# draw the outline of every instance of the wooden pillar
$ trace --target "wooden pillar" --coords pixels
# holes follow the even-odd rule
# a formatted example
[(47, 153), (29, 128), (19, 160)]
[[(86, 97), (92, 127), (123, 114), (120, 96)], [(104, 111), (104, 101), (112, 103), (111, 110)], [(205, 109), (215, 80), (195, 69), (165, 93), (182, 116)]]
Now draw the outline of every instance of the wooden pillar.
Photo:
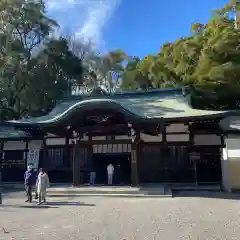
[[(169, 162), (170, 158), (168, 149), (167, 134), (167, 127), (170, 125), (163, 122), (161, 123), (162, 139), (162, 147), (161, 145), (162, 151), (160, 152), (161, 156), (160, 158), (164, 159), (163, 160), (162, 163), (165, 164), (161, 167), (163, 168), (163, 172), (158, 174), (162, 174), (164, 179), (168, 179), (169, 181), (169, 172), (168, 165), (163, 163)], [(151, 174), (150, 172), (149, 174)]]
[(0, 142), (0, 174), (2, 177), (2, 168), (3, 170), (2, 162), (4, 159), (4, 152), (3, 154), (4, 146), (4, 142)]
[(196, 156), (195, 157), (195, 153), (191, 154), (193, 152), (195, 144), (194, 143), (194, 134), (193, 129), (191, 124), (189, 124), (189, 144), (190, 152), (189, 157), (190, 159), (193, 163), (193, 168), (195, 180), (196, 185), (198, 185), (198, 181), (197, 166), (197, 162), (198, 160)]
[(131, 180), (132, 186), (138, 186), (139, 182), (138, 169), (138, 165), (139, 157), (138, 150), (140, 138), (140, 132), (138, 129), (136, 132), (136, 137), (134, 142), (132, 142), (131, 149)]
[(194, 135), (193, 130), (191, 125), (189, 123), (189, 139), (190, 147), (192, 147), (193, 149), (194, 145)]
[(0, 145), (0, 206), (2, 203), (2, 199), (3, 183), (2, 168), (3, 153), (4, 143), (5, 142), (1, 142)]
[(92, 166), (93, 160), (93, 146), (92, 139), (92, 135), (90, 135), (88, 141), (89, 144), (87, 146), (87, 157), (86, 155), (87, 159), (87, 169), (89, 173), (91, 170), (89, 167), (91, 164)]
[(25, 144), (25, 151), (24, 158), (25, 166), (25, 170), (27, 167), (27, 162), (29, 149), (28, 142), (26, 139)]
[(68, 162), (69, 163), (68, 167), (69, 166), (71, 170), (72, 166), (72, 162), (71, 164), (70, 154), (69, 141), (69, 137), (68, 135), (65, 139), (64, 155), (64, 162)]
[(79, 141), (74, 142), (74, 140), (71, 142), (73, 143), (73, 147), (72, 152), (73, 150), (72, 156), (72, 160), (73, 176), (73, 186), (76, 186), (80, 184), (80, 170), (78, 154), (79, 154)]
[(161, 128), (162, 128), (162, 142), (164, 145), (164, 147), (166, 147), (167, 139), (167, 134), (166, 129), (168, 125), (164, 124), (163, 125)]
[[(81, 137), (79, 137), (79, 140), (73, 140), (73, 151), (72, 158), (73, 176), (73, 186), (77, 186), (83, 183), (83, 177), (81, 171), (82, 161), (84, 161), (86, 151), (86, 146), (80, 141), (81, 139)], [(81, 134), (78, 134), (78, 136), (81, 136)]]
[(2, 168), (2, 162), (4, 154), (3, 155), (4, 146), (4, 142), (0, 142), (0, 171)]
[(224, 134), (222, 134), (220, 135), (221, 141), (221, 149), (225, 148), (225, 144), (226, 146), (225, 142), (225, 138)]
[(48, 170), (47, 167), (48, 169), (48, 164), (47, 166), (48, 160), (48, 148), (47, 147), (46, 138), (43, 138), (43, 152), (42, 157), (43, 155), (42, 167)]

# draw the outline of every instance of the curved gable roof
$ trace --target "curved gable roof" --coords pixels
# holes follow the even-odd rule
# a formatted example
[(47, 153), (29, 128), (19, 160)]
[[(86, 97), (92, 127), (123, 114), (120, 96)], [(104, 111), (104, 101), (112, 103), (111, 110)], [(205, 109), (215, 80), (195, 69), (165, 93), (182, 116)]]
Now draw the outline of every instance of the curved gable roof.
[(225, 115), (229, 111), (212, 111), (193, 109), (189, 101), (189, 97), (184, 96), (182, 89), (178, 88), (179, 89), (161, 89), (144, 92), (145, 91), (135, 92), (127, 92), (119, 93), (109, 96), (91, 96), (75, 97), (77, 98), (63, 101), (57, 104), (53, 110), (46, 115), (40, 117), (9, 121), (8, 123), (15, 125), (21, 124), (26, 125), (34, 124), (41, 125), (57, 124), (62, 121), (68, 119), (73, 114), (77, 112), (84, 115), (84, 111), (92, 109), (108, 109), (120, 112), (132, 119), (146, 120), (151, 119), (163, 119), (174, 120), (185, 118), (189, 118), (193, 119), (195, 118), (216, 117)]
[(0, 140), (4, 140), (6, 139), (10, 140), (27, 139), (31, 139), (32, 137), (32, 135), (31, 134), (24, 131), (18, 130), (15, 129), (15, 128), (7, 126), (0, 126)]

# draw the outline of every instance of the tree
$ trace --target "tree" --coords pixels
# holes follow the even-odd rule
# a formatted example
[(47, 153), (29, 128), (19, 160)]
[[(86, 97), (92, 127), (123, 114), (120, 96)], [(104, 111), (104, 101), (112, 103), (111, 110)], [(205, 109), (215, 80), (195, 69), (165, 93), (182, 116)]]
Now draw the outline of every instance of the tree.
[[(23, 105), (25, 108), (25, 112), (32, 116), (35, 115), (41, 115), (49, 111), (55, 104), (57, 100), (60, 100), (67, 95), (71, 95), (72, 90), (72, 86), (81, 81), (83, 72), (82, 61), (69, 50), (67, 39), (61, 38), (57, 40), (53, 39), (47, 43), (45, 47), (35, 58), (35, 67), (29, 74), (30, 82), (30, 86), (26, 90), (22, 99)], [(29, 96), (33, 100), (29, 102)], [(27, 95), (27, 98), (23, 97)], [(46, 81), (42, 80), (45, 79)]]
[(55, 21), (46, 17), (45, 11), (45, 7), (42, 1), (30, 0), (27, 1), (3, 0), (0, 3), (0, 9), (1, 13), (0, 20), (0, 42), (1, 46), (0, 51), (0, 114), (1, 118), (17, 118), (32, 115), (37, 115), (45, 111), (51, 107), (54, 100), (56, 100), (69, 91), (68, 85), (74, 80), (81, 79), (82, 66), (79, 58), (75, 56), (69, 51), (67, 43), (64, 39), (55, 40), (50, 38), (54, 28), (58, 26)]
[(123, 51), (119, 50), (114, 50), (116, 51), (111, 51), (106, 54), (102, 55), (98, 55), (92, 56), (88, 58), (83, 62), (85, 62), (84, 66), (86, 67), (85, 83), (88, 87), (90, 89), (94, 87), (96, 87), (100, 85), (105, 87), (109, 93), (113, 92), (115, 89), (119, 84), (119, 80), (121, 77), (124, 69), (123, 64), (123, 63), (128, 57)]
[[(236, 1), (232, 1), (221, 9), (213, 11), (213, 17), (209, 20), (207, 24), (196, 23), (192, 24), (191, 28), (192, 34), (183, 38), (179, 39), (172, 43), (168, 43), (164, 44), (156, 55), (149, 55), (140, 60), (136, 63), (132, 62), (126, 66), (123, 76), (122, 88), (127, 89), (132, 89), (141, 88), (146, 89), (150, 87), (159, 88), (173, 86), (191, 86), (195, 93), (194, 100), (195, 106), (200, 108), (215, 109), (234, 109), (239, 108), (240, 82), (240, 29), (236, 29), (234, 18), (234, 7)], [(140, 88), (140, 82), (138, 78), (140, 72), (144, 79), (144, 86)], [(239, 4), (235, 9), (238, 11)]]
[(124, 71), (122, 75), (121, 88), (125, 90), (133, 90), (142, 89), (146, 90), (153, 87), (151, 81), (148, 76), (147, 72), (142, 71), (145, 69), (141, 69), (139, 65), (141, 62), (140, 58), (136, 57), (134, 57), (129, 59), (126, 66)]
[(110, 51), (104, 54), (99, 53), (96, 49), (91, 42), (82, 41), (74, 36), (69, 36), (69, 34), (65, 34), (68, 40), (71, 51), (82, 60), (84, 67), (84, 78), (81, 84), (81, 90), (88, 92), (100, 85), (105, 87), (109, 93), (116, 90), (114, 89), (120, 84), (119, 81), (121, 79), (122, 73), (124, 69), (123, 64), (128, 58), (127, 54), (125, 54), (122, 50), (118, 49), (116, 50)]

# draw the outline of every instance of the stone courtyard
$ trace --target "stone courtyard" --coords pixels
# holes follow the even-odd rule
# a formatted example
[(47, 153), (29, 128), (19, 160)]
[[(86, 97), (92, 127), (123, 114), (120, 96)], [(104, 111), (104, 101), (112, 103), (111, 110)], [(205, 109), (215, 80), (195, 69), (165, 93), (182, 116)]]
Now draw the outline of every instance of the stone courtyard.
[(222, 193), (187, 193), (179, 195), (173, 198), (122, 198), (100, 197), (80, 197), (70, 198), (64, 197), (60, 198), (48, 199), (49, 204), (38, 207), (36, 203), (28, 204), (24, 202), (24, 195), (21, 191), (17, 193), (10, 193), (5, 196), (4, 203), (0, 208), (0, 240), (14, 239), (19, 240), (88, 240), (134, 240), (159, 240), (200, 239), (215, 240), (224, 239), (228, 240), (239, 239), (240, 233), (240, 199), (238, 195), (229, 195)]

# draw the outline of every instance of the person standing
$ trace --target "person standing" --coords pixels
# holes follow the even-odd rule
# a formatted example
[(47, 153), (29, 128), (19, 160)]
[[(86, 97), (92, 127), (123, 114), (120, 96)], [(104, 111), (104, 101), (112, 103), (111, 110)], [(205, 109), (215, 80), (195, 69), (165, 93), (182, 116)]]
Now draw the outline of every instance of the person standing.
[(32, 201), (32, 186), (34, 185), (35, 181), (34, 171), (33, 170), (31, 165), (28, 165), (27, 170), (24, 175), (24, 179), (25, 189), (27, 197), (27, 200), (24, 202), (28, 202), (31, 203)]
[(107, 167), (108, 182), (108, 185), (112, 185), (113, 181), (114, 170), (114, 166), (111, 164), (110, 163)]
[(90, 185), (94, 185), (95, 183), (96, 176), (95, 165), (95, 159), (92, 159), (90, 163), (91, 163), (90, 166), (90, 177), (89, 181)]
[(90, 173), (90, 185), (94, 185), (95, 184), (96, 172), (92, 170)]
[(36, 188), (37, 186), (38, 200), (38, 204), (39, 206), (42, 202), (46, 202), (46, 191), (49, 186), (49, 178), (47, 174), (44, 170), (45, 169), (41, 168), (39, 170), (39, 174), (37, 179)]

